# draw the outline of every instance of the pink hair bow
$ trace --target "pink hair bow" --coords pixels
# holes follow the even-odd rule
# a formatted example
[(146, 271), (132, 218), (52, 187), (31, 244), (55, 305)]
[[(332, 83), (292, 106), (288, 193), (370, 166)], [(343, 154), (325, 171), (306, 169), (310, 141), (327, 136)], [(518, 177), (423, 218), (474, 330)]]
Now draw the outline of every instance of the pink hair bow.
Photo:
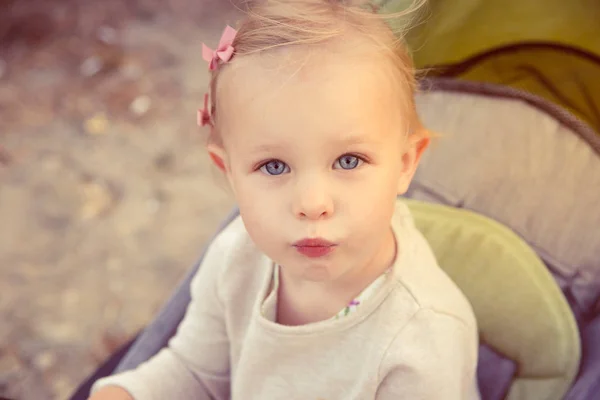
[(219, 44), (216, 50), (211, 49), (203, 43), (202, 53), (203, 59), (209, 63), (209, 70), (211, 71), (217, 68), (219, 60), (223, 62), (228, 62), (233, 55), (234, 51), (232, 44), (237, 33), (235, 29), (230, 26), (226, 26), (219, 42)]
[(199, 126), (211, 125), (211, 120), (208, 105), (209, 100), (209, 96), (207, 92), (204, 97), (204, 108), (198, 110), (197, 118), (197, 122)]

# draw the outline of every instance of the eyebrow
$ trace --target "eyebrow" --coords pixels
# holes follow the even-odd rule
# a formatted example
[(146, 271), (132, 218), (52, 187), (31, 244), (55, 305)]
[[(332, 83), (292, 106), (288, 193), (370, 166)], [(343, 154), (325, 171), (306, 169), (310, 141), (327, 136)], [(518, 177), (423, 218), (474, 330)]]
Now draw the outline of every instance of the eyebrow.
[(284, 149), (286, 147), (281, 145), (266, 144), (262, 144), (252, 149), (251, 153), (268, 153)]
[[(349, 136), (337, 139), (326, 145), (331, 145), (331, 144), (348, 146), (353, 145), (358, 145), (371, 144), (376, 142), (372, 138), (368, 139), (361, 135), (349, 135)], [(251, 153), (268, 153), (280, 151), (285, 149), (287, 147), (285, 145), (275, 144), (261, 144), (252, 149)]]
[(350, 135), (350, 136), (343, 138), (340, 139), (336, 142), (338, 143), (347, 145), (366, 144), (372, 143), (375, 142), (371, 139), (365, 138), (364, 136), (360, 135)]

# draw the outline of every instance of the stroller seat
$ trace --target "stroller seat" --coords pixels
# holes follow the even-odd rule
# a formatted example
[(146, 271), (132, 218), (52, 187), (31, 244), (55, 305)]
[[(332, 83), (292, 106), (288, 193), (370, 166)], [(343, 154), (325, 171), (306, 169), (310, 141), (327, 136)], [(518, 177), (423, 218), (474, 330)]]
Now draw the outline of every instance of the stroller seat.
[[(514, 233), (504, 226), (488, 218), (465, 210), (412, 200), (407, 202), (414, 216), (417, 225), (432, 247), (440, 265), (463, 291), (472, 304), (479, 326), (481, 343), (488, 346), (505, 358), (515, 362), (517, 366), (513, 376), (506, 376), (492, 363), (484, 365), (480, 356), (480, 382), (483, 398), (490, 399), (501, 393), (498, 397), (512, 400), (553, 399), (560, 400), (570, 388), (579, 368), (580, 354), (580, 340), (576, 321), (567, 301), (550, 273), (534, 251)], [(508, 379), (509, 383), (506, 387), (497, 387)]]

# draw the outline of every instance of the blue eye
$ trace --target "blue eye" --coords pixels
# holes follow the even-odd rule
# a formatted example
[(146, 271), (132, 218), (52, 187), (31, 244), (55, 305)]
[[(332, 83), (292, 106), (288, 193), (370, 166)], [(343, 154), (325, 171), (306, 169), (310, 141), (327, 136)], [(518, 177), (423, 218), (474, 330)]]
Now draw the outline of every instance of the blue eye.
[(289, 172), (289, 166), (283, 162), (279, 160), (272, 160), (260, 166), (260, 169), (263, 173), (274, 176), (280, 175), (284, 173)]
[(358, 157), (350, 154), (346, 154), (337, 159), (334, 165), (334, 168), (339, 168), (347, 170), (350, 170), (356, 168), (363, 161)]

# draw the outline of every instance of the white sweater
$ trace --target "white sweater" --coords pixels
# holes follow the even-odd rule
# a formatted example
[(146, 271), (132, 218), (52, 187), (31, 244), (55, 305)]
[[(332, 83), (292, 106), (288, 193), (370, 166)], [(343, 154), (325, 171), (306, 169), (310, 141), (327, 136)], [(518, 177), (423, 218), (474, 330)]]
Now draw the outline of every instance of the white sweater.
[(476, 381), (478, 338), (476, 322), (470, 305), (458, 288), (438, 266), (429, 246), (415, 227), (407, 207), (399, 200), (392, 224), (398, 245), (398, 256), (391, 272), (376, 292), (354, 312), (345, 317), (301, 326), (283, 326), (274, 322), (261, 313), (261, 306), (273, 307), (277, 304), (263, 304), (273, 277), (273, 263), (257, 249), (249, 237), (240, 218), (231, 223), (214, 241), (191, 285), (192, 300), (177, 333), (163, 350), (135, 370), (99, 380), (94, 386), (93, 391), (110, 384), (124, 387), (136, 400), (164, 399), (305, 400), (419, 399), (452, 400), (479, 399)]

